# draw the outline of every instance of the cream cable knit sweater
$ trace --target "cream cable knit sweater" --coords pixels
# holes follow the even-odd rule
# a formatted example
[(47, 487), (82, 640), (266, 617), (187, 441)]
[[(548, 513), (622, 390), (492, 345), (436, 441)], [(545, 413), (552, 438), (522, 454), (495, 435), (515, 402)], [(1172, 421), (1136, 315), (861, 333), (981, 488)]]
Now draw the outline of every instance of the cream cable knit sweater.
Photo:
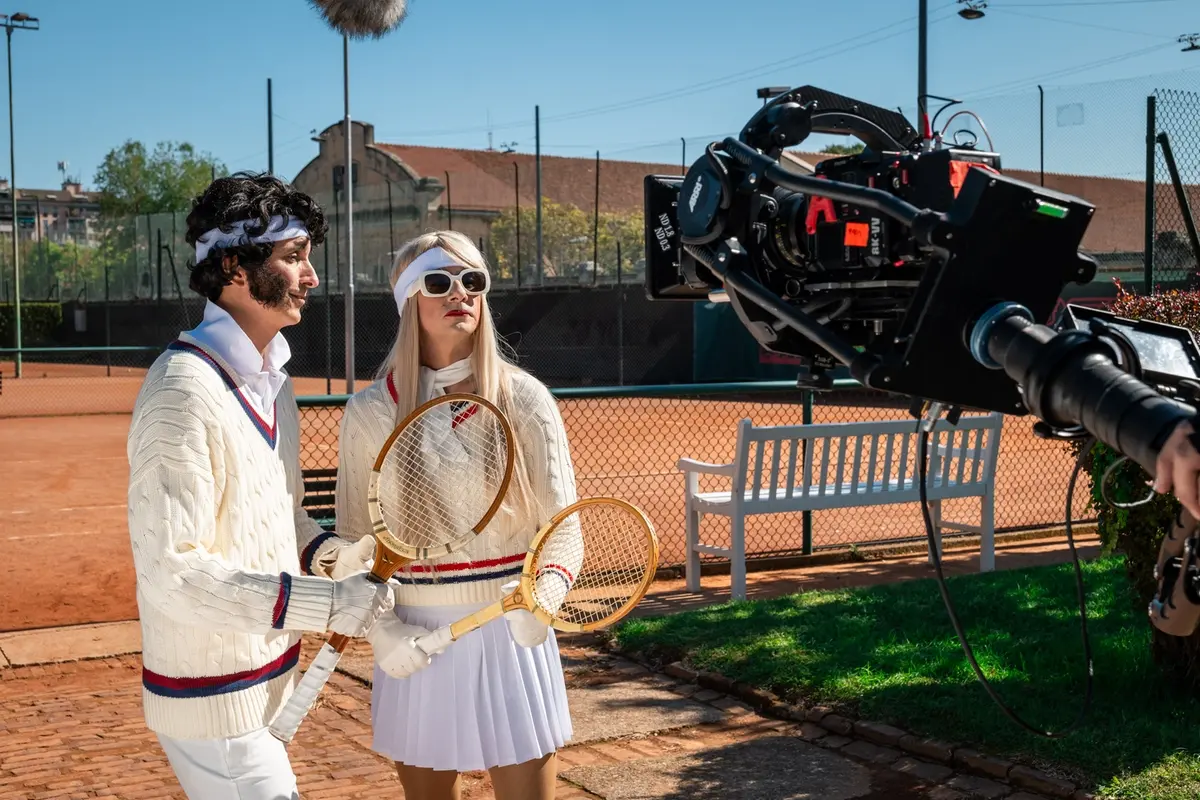
[(277, 397), (273, 425), (268, 425), (245, 400), (227, 363), (184, 333), (151, 367), (137, 399), (126, 447), (129, 460), (128, 519), (135, 567), (143, 646), (143, 700), (148, 728), (174, 738), (214, 738), (235, 736), (268, 725), (294, 688), (302, 630), (325, 631), (332, 604), (332, 581), (302, 574), (300, 552), (323, 535), (301, 506), (303, 486), (299, 462), (298, 412), (290, 379)]
[[(514, 410), (509, 414), (516, 438), (525, 452), (527, 467), (533, 471), (532, 486), (545, 507), (545, 520), (506, 519), (502, 510), (479, 537), (462, 551), (415, 564), (399, 571), (394, 578), (396, 605), (455, 605), (493, 602), (502, 596), (501, 586), (520, 575), (527, 547), (550, 516), (577, 499), (574, 472), (563, 422), (556, 402), (547, 387), (527, 373), (518, 372), (513, 375)], [(371, 466), (395, 424), (396, 406), (387, 380), (379, 380), (349, 398), (341, 423), (336, 503), (339, 536), (355, 542), (371, 530), (367, 501), (367, 490)]]

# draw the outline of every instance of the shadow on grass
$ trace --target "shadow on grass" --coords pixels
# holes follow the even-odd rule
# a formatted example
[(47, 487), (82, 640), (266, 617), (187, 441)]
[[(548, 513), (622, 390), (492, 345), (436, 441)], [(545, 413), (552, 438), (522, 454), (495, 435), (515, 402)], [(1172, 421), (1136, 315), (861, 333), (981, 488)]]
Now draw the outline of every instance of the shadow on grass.
[[(770, 600), (729, 604), (667, 617), (630, 620), (616, 632), (622, 646), (665, 659), (682, 659), (696, 667), (770, 689), (790, 700), (831, 704), (861, 716), (1034, 763), (1059, 765), (1084, 783), (1107, 784), (1117, 776), (1141, 773), (1177, 752), (1200, 753), (1200, 700), (1167, 687), (1151, 657), (1145, 613), (1135, 607), (1120, 557), (1083, 563), (1095, 677), (1093, 703), (1081, 726), (1062, 739), (1051, 740), (1029, 733), (1008, 719), (977, 682), (951, 626), (935, 581), (929, 580), (831, 592), (808, 592)], [(982, 671), (1005, 703), (1037, 729), (1059, 731), (1075, 720), (1085, 693), (1085, 670), (1073, 568), (1070, 564), (950, 578), (948, 592)]]

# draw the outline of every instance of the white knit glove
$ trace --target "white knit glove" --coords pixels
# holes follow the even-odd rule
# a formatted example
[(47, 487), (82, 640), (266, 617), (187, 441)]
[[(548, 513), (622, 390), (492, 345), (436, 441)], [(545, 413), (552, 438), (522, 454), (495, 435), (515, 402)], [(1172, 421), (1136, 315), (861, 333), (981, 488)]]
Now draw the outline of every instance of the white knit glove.
[[(529, 648), (542, 644), (547, 638), (549, 631), (549, 626), (541, 622), (528, 610), (521, 608), (504, 613), (510, 634), (519, 645)], [(513, 581), (501, 587), (505, 594), (509, 594), (519, 585), (519, 581)]]
[(329, 571), (329, 576), (336, 581), (356, 573), (368, 571), (372, 569), (376, 547), (376, 538), (368, 533), (355, 543), (340, 546), (336, 552), (336, 561)]
[(328, 630), (354, 638), (363, 637), (382, 615), (392, 610), (395, 603), (393, 588), (387, 583), (376, 583), (368, 579), (368, 573), (358, 573), (333, 582), (333, 595)]
[(414, 643), (416, 639), (431, 632), (424, 627), (407, 624), (394, 615), (390, 615), (380, 620), (365, 637), (372, 645), (375, 661), (386, 674), (397, 679), (403, 679), (431, 664), (431, 658)]

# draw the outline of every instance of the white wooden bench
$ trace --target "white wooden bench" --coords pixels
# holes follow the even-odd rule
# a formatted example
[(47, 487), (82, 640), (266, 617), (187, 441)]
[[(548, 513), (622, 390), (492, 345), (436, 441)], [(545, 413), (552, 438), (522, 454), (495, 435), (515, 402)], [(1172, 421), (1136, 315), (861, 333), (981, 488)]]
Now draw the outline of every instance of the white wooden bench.
[[(918, 462), (919, 444), (916, 419), (787, 426), (755, 426), (745, 418), (738, 425), (734, 461), (717, 465), (681, 457), (676, 466), (685, 473), (686, 519), (686, 575), (689, 591), (699, 591), (701, 553), (727, 557), (731, 566), (731, 595), (738, 600), (746, 597), (745, 518), (752, 515), (920, 503)], [(977, 533), (980, 537), (980, 568), (982, 572), (994, 570), (994, 519), (995, 469), (1004, 415), (995, 413), (986, 415), (962, 415), (954, 426), (941, 419), (928, 441), (927, 497), (939, 555), (943, 530)], [(960, 498), (979, 498), (981, 507), (979, 526), (942, 520), (941, 502)], [(699, 541), (700, 522), (706, 514), (731, 518), (730, 545), (725, 547)], [(731, 480), (729, 491), (700, 491), (700, 474), (723, 476)]]

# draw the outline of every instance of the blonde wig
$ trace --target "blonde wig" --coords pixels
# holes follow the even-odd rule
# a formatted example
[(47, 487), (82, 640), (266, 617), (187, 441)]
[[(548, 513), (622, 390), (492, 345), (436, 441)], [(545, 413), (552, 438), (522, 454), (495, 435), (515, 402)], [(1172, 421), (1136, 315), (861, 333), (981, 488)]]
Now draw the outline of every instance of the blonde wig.
[[(508, 346), (497, 335), (487, 299), (485, 295), (478, 298), (479, 307), (478, 324), (474, 334), (471, 360), (475, 393), (494, 403), (507, 416), (515, 428), (520, 425), (522, 411), (515, 405), (511, 378), (521, 370), (513, 362)], [(376, 378), (383, 381), (391, 371), (397, 398), (396, 421), (402, 419), (419, 404), (420, 338), (418, 294), (407, 298), (395, 341), (387, 358), (381, 365)], [(466, 267), (489, 269), (485, 258), (468, 236), (456, 231), (435, 231), (423, 234), (404, 244), (396, 255), (389, 281), (393, 288), (404, 271), (420, 254), (439, 246)], [(519, 438), (516, 442), (513, 479), (501, 511), (539, 526), (545, 522), (541, 505), (534, 493), (531, 468), (540, 469), (545, 466), (529, 464)]]

